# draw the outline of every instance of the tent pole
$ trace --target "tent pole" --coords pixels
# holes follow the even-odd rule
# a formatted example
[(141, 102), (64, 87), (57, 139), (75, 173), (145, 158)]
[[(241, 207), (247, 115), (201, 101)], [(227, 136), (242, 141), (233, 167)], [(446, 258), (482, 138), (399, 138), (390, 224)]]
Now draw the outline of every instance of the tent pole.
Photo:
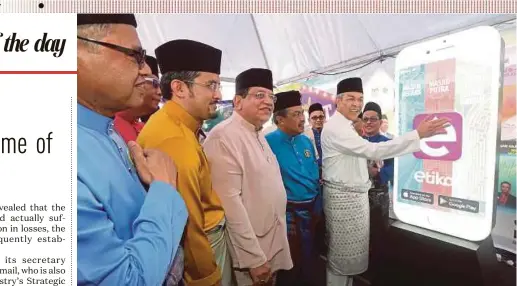
[(256, 24), (254, 17), (252, 13), (250, 13), (251, 21), (252, 21), (255, 32), (260, 46), (261, 52), (263, 56), (265, 64), (267, 69), (270, 69), (269, 63), (265, 53), (261, 38)]

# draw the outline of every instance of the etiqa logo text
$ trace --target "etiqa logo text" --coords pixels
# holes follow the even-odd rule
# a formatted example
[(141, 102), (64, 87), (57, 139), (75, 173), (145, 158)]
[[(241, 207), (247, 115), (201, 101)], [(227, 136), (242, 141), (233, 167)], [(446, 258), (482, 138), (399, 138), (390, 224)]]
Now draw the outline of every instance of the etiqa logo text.
[(417, 182), (422, 183), (426, 182), (424, 183), (435, 185), (440, 185), (450, 187), (452, 186), (452, 179), (451, 177), (443, 176), (439, 173), (435, 171), (427, 172), (422, 171), (418, 171), (414, 173), (414, 178)]
[[(459, 113), (453, 112), (436, 113), (433, 119), (448, 118), (450, 122), (448, 127), (445, 128), (446, 134), (440, 134), (427, 138), (422, 139), (420, 142), (420, 151), (414, 153), (414, 157), (421, 159), (451, 161), (455, 161), (461, 158), (462, 152), (462, 117)], [(428, 114), (421, 114), (414, 117), (413, 124), (414, 128), (417, 128), (419, 124), (429, 116)]]

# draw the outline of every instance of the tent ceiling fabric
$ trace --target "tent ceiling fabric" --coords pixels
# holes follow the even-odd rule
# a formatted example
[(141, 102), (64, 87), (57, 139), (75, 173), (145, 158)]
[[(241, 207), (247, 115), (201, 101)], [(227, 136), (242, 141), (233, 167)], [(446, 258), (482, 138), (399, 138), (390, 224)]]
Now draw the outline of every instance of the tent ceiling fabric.
[(408, 43), (481, 23), (515, 19), (515, 15), (462, 14), (458, 15), (417, 14), (407, 15), (372, 14), (193, 14), (137, 14), (138, 32), (143, 45), (150, 55), (154, 55), (154, 49), (164, 42), (175, 39), (190, 39), (206, 43), (222, 50), (223, 54), (221, 72), (221, 77), (234, 78), (242, 71), (253, 67), (264, 68), (268, 66), (272, 70), (275, 82), (280, 82), (313, 71), (341, 63), (356, 58)]

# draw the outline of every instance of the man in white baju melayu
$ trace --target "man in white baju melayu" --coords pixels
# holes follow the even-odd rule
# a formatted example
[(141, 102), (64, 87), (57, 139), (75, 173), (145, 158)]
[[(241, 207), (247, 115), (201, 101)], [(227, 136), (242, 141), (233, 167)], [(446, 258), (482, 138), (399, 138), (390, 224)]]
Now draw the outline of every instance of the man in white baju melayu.
[(362, 82), (360, 78), (348, 78), (338, 83), (336, 101), (337, 109), (335, 113), (326, 124), (321, 136), (323, 177), (324, 186), (323, 197), (329, 248), (327, 270), (327, 286), (352, 286), (352, 276), (365, 272), (368, 267), (369, 227), (369, 210), (368, 191), (371, 187), (368, 171), (367, 160), (382, 160), (419, 151), (420, 139), (444, 132), (448, 119), (433, 120), (429, 117), (419, 125), (417, 129), (387, 142), (371, 143), (359, 136), (353, 126), (353, 121), (356, 120), (363, 106), (363, 95)]

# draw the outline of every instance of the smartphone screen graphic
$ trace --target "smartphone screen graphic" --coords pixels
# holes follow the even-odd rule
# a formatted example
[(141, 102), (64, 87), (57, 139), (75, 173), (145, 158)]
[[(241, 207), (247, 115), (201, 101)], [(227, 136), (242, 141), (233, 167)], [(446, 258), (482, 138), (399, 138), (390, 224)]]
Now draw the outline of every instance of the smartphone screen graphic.
[[(454, 163), (463, 158), (464, 144), (467, 150), (474, 150), (472, 142), (464, 143), (464, 132), (467, 131), (468, 138), (483, 143), (484, 139), (478, 138), (481, 134), (473, 121), (483, 119), (488, 113), (479, 110), (479, 105), (486, 96), (484, 92), (490, 88), (490, 83), (481, 78), (490, 78), (489, 70), (459, 62), (452, 58), (406, 68), (400, 71), (399, 86), (400, 101), (399, 118), (399, 130), (400, 134), (416, 129), (423, 120), (430, 119), (435, 119), (444, 117), (450, 119), (450, 125), (445, 129), (445, 133), (421, 140), (420, 145), (421, 151), (398, 158), (398, 174), (397, 178), (399, 191), (397, 199), (402, 203), (420, 206), (444, 212), (463, 212), (469, 215), (483, 215), (484, 207), (484, 196), (482, 182), (479, 183), (480, 188), (472, 187), (465, 183), (465, 188), (460, 187), (460, 181), (470, 181), (483, 178), (483, 174), (470, 173), (461, 171), (461, 166), (454, 167)], [(460, 75), (467, 68), (476, 72), (480, 78), (474, 77), (478, 82), (474, 83)], [(483, 165), (484, 155), (468, 154), (467, 161)], [(460, 85), (455, 84), (460, 80)]]
[[(421, 151), (414, 154), (416, 158), (423, 159), (423, 172), (428, 179), (422, 181), (422, 190), (437, 195), (452, 196), (452, 179), (453, 175), (452, 164), (449, 159), (454, 158), (459, 159), (457, 155), (461, 155), (461, 141), (458, 141), (457, 129), (461, 127), (456, 120), (456, 126), (452, 125), (447, 129), (447, 134), (435, 136), (420, 141)], [(432, 117), (447, 117), (448, 114), (451, 119), (457, 119), (457, 113), (454, 113), (455, 87), (455, 59), (450, 59), (427, 64), (425, 67), (425, 81), (424, 114), (436, 114)], [(414, 118), (414, 128), (418, 127), (417, 119), (423, 120), (425, 115), (421, 115)], [(452, 146), (445, 146), (446, 142)]]

